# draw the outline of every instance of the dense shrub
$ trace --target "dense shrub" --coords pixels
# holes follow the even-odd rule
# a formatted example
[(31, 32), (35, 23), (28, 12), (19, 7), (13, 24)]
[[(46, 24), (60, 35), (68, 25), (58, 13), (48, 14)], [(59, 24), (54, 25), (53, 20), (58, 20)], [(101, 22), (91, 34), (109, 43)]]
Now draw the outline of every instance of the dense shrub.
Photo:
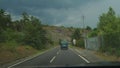
[(77, 46), (83, 48), (84, 48), (84, 39), (80, 38), (82, 39), (77, 40), (76, 45)]
[(49, 41), (48, 38), (46, 36), (46, 32), (43, 28), (43, 25), (42, 25), (40, 20), (33, 16), (28, 15), (25, 11), (22, 15), (22, 18), (20, 20), (12, 21), (11, 19), (11, 15), (7, 15), (4, 10), (1, 9), (0, 12), (0, 42), (3, 43), (3, 42), (6, 43), (10, 41), (14, 41), (14, 42), (27, 45), (31, 45), (33, 47), (37, 49), (41, 49), (46, 47), (47, 45), (45, 44), (50, 43), (52, 44), (52, 40), (51, 42), (49, 38)]

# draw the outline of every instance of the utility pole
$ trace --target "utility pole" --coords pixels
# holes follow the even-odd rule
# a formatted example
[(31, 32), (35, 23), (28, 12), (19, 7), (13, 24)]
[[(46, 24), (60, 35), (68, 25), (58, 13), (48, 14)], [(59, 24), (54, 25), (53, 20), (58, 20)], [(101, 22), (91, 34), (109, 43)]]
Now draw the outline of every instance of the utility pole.
[(83, 36), (85, 45), (85, 49), (87, 44), (85, 43), (87, 43), (85, 30), (85, 24), (84, 19), (85, 21), (85, 17), (86, 16), (82, 15), (83, 25)]
[(83, 15), (82, 14), (83, 26), (83, 32), (84, 34), (85, 25), (84, 20), (85, 16)]

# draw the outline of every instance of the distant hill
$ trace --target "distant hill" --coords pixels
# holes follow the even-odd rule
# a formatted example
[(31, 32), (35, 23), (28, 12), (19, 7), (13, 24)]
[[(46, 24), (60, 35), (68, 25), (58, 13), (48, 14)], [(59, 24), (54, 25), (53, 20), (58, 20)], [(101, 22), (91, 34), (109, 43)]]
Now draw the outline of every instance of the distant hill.
[(46, 36), (51, 39), (54, 43), (58, 43), (59, 41), (59, 39), (67, 39), (69, 42), (71, 40), (71, 36), (74, 30), (71, 28), (62, 27), (52, 26), (44, 26), (43, 29), (45, 29), (47, 33), (47, 35)]

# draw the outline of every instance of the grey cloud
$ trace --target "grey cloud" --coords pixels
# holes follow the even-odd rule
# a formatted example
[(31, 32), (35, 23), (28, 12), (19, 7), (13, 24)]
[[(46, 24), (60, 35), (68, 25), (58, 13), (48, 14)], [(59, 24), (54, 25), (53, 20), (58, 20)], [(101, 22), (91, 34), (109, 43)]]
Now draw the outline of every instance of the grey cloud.
[(26, 12), (31, 15), (36, 16), (42, 21), (42, 23), (46, 24), (55, 25), (60, 25), (69, 26), (80, 27), (84, 26), (82, 25), (82, 21), (81, 16), (84, 14), (86, 18), (85, 21), (85, 25), (88, 25), (92, 27), (96, 27), (98, 20), (99, 15), (103, 13), (104, 12), (106, 12), (109, 7), (109, 6), (113, 7), (114, 10), (115, 7), (115, 11), (116, 11), (118, 15), (119, 13), (119, 11), (118, 6), (120, 1), (118, 0), (113, 1), (115, 0), (0, 0), (0, 8), (2, 8), (11, 13), (12, 14), (14, 19), (16, 19), (20, 18), (21, 13), (25, 11)]

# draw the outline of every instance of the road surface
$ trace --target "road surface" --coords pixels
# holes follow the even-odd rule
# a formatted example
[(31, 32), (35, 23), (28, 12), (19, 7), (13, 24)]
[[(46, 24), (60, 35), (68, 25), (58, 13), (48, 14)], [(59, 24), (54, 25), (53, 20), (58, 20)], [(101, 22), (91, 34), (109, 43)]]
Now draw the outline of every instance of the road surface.
[(60, 47), (55, 47), (57, 48), (54, 48), (38, 56), (26, 61), (17, 63), (10, 66), (7, 68), (22, 68), (26, 67), (24, 68), (37, 67), (41, 67), (44, 66), (42, 67), (47, 66), (69, 66), (81, 64), (85, 63), (89, 63), (89, 61), (83, 57), (81, 55), (70, 48), (67, 50), (61, 50)]

